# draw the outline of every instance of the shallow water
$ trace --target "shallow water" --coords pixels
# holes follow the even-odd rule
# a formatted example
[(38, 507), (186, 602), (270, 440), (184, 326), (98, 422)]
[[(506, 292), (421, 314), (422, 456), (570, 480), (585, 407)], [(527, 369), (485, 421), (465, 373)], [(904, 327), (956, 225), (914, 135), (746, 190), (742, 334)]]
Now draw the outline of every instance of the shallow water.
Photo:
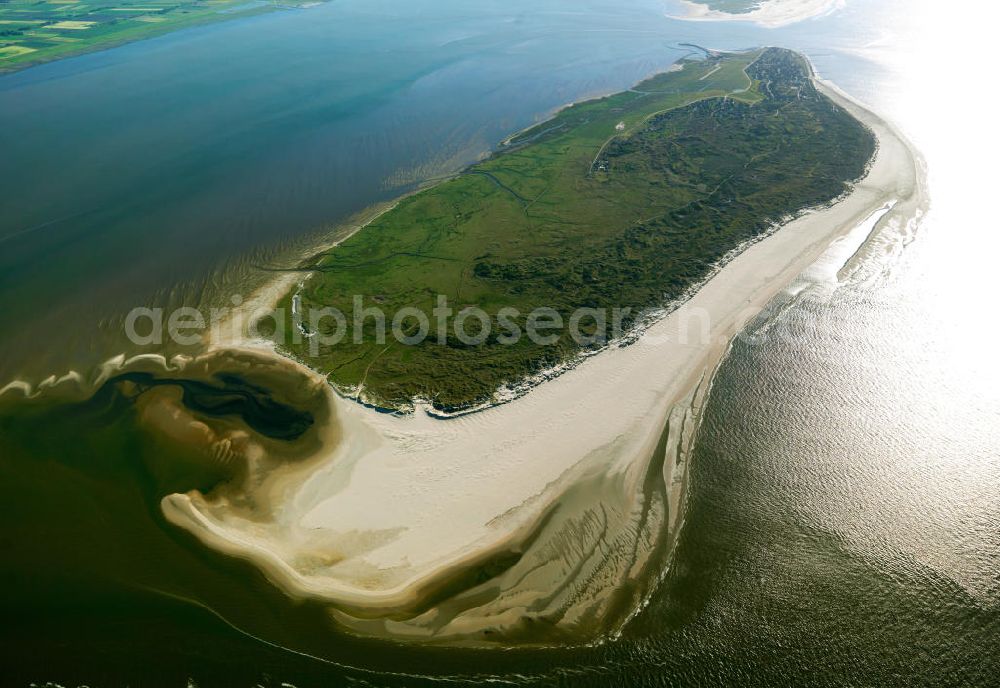
[[(123, 349), (113, 317), (132, 305), (186, 301), (207, 283), (209, 302), (255, 282), (254, 262), (282, 259), (318, 227), (473, 158), (498, 140), (567, 100), (623, 87), (675, 60), (682, 40), (729, 48), (777, 42), (809, 53), (821, 73), (900, 124), (927, 158), (933, 207), (917, 229), (895, 228), (874, 236), (842, 270), (846, 251), (812, 269), (736, 341), (716, 380), (692, 462), (691, 502), (676, 559), (650, 603), (616, 640), (591, 649), (486, 652), (407, 649), (317, 633), (317, 610), (287, 603), (252, 567), (205, 551), (162, 521), (157, 502), (163, 491), (212, 479), (137, 433), (128, 406), (102, 396), (81, 404), (6, 409), (0, 418), (2, 539), (3, 685), (55, 680), (65, 685), (279, 685), (418, 685), (449, 681), (549, 685), (990, 685), (1000, 672), (1000, 371), (996, 362), (992, 276), (998, 242), (983, 202), (994, 192), (979, 160), (995, 153), (990, 112), (929, 96), (932, 85), (967, 95), (981, 87), (986, 21), (961, 21), (936, 4), (858, 1), (831, 17), (769, 32), (740, 24), (685, 24), (662, 19), (660, 3), (637, 3), (624, 14), (617, 3), (444, 3), (338, 2), (318, 8), (205, 27), (0, 78), (2, 236), (0, 302), (18, 325), (0, 335), (4, 378), (83, 369)], [(254, 639), (229, 625), (333, 661), (323, 662)]]
[(414, 2), (339, 0), (321, 6), (220, 23), (0, 77), (0, 200), (0, 299), (13, 326), (0, 330), (0, 379), (22, 374), (36, 379), (56, 370), (92, 366), (123, 347), (119, 314), (137, 305), (219, 303), (235, 292), (244, 295), (264, 276), (259, 265), (288, 265), (296, 248), (315, 242), (316, 233), (377, 202), (394, 198), (418, 183), (455, 171), (489, 151), (498, 141), (572, 100), (624, 89), (690, 52), (675, 43), (706, 32), (680, 31), (661, 18), (659, 2), (643, 0), (624, 10), (612, 1), (519, 3)]

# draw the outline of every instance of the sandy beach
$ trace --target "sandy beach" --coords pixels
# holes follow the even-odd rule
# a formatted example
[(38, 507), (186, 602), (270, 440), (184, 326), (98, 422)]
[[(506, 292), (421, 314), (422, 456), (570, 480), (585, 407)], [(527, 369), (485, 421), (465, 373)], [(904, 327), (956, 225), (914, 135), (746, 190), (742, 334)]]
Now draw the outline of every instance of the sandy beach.
[[(614, 632), (644, 600), (670, 554), (682, 524), (689, 453), (713, 374), (734, 336), (838, 238), (865, 224), (906, 223), (923, 203), (917, 157), (893, 127), (821, 81), (819, 88), (876, 132), (880, 147), (867, 176), (846, 198), (831, 207), (808, 212), (734, 258), (678, 310), (654, 324), (634, 343), (602, 352), (511, 403), (448, 420), (435, 419), (420, 409), (408, 416), (384, 414), (340, 398), (321, 384), (337, 424), (313, 459), (244, 482), (245, 494), (173, 494), (161, 502), (165, 516), (209, 546), (256, 563), (286, 594), (326, 604), (335, 622), (360, 634), (404, 640), (462, 644), (505, 642), (591, 642)], [(300, 373), (324, 381), (301, 367)]]

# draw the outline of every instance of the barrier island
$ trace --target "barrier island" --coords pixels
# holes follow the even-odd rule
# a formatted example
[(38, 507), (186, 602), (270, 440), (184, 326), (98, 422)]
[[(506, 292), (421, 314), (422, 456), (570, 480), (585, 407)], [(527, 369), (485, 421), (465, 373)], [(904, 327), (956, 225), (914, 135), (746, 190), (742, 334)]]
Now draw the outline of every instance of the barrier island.
[[(643, 325), (643, 313), (668, 307), (697, 287), (737, 251), (805, 209), (827, 205), (843, 196), (864, 174), (877, 146), (871, 131), (815, 87), (808, 61), (793, 51), (771, 48), (741, 53), (708, 53), (705, 59), (689, 60), (624, 92), (566, 107), (553, 118), (505, 140), (492, 156), (443, 183), (406, 198), (347, 239), (296, 268), (309, 275), (283, 302), (289, 320), (279, 347), (326, 376), (341, 391), (382, 408), (409, 409), (415, 400), (426, 400), (441, 412), (455, 412), (494, 402), (532, 376), (548, 371)], [(375, 318), (354, 321), (358, 295), (364, 307), (377, 307), (389, 315), (419, 309), (435, 329), (417, 345), (383, 337)], [(472, 305), (488, 314), (490, 322), (463, 322), (463, 331), (477, 337), (473, 346), (450, 325), (437, 332), (439, 296), (457, 312)], [(523, 336), (510, 343), (536, 309), (549, 309), (552, 320), (565, 325), (541, 343)], [(296, 342), (286, 334), (307, 328), (292, 315), (331, 307), (348, 315), (345, 328), (328, 318)], [(594, 311), (570, 328), (568, 323), (579, 308)], [(401, 321), (412, 336), (419, 327), (419, 317)], [(336, 333), (344, 335), (334, 344), (318, 346), (318, 341)]]

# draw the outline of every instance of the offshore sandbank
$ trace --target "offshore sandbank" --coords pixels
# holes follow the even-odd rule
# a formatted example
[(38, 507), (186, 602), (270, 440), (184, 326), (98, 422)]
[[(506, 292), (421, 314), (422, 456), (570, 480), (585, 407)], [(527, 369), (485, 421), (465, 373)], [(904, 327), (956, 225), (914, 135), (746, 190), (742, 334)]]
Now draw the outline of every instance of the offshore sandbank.
[[(817, 81), (818, 88), (874, 131), (880, 146), (866, 176), (840, 203), (802, 215), (734, 258), (679, 309), (651, 326), (635, 343), (602, 352), (511, 403), (446, 421), (419, 412), (408, 416), (384, 414), (336, 396), (320, 375), (261, 350), (230, 353), (294, 371), (295, 385), (311, 379), (310, 393), (324, 396), (331, 412), (310, 459), (277, 468), (260, 458), (265, 454), (242, 434), (237, 442), (217, 431), (208, 437), (230, 460), (240, 455), (252, 465), (243, 481), (222, 492), (173, 494), (161, 501), (165, 516), (210, 547), (252, 561), (289, 596), (323, 602), (338, 625), (360, 634), (401, 640), (461, 644), (589, 642), (614, 632), (642, 602), (671, 551), (682, 523), (689, 453), (711, 378), (734, 335), (836, 239), (878, 215), (878, 226), (911, 220), (923, 204), (917, 157), (893, 127), (831, 87)], [(168, 433), (193, 422), (174, 400), (165, 397), (166, 414), (147, 404), (143, 418)]]

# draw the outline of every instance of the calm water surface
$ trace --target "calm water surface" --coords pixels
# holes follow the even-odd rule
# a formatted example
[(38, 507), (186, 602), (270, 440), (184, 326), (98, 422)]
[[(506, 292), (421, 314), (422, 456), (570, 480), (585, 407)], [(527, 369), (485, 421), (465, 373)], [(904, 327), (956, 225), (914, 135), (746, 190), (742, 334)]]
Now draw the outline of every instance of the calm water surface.
[[(311, 635), (313, 609), (288, 606), (251, 568), (206, 553), (164, 525), (153, 497), (162, 486), (192, 480), (145, 443), (113, 400), (38, 410), (8, 409), (0, 419), (2, 683), (108, 686), (280, 686), (473, 684), (488, 679), (501, 685), (878, 685), (989, 686), (1000, 673), (1000, 375), (996, 360), (994, 192), (982, 160), (996, 157), (990, 110), (940, 95), (941, 89), (966, 96), (984, 88), (991, 22), (951, 16), (939, 3), (855, 1), (833, 17), (772, 31), (736, 24), (688, 24), (666, 20), (660, 2), (336, 2), (325, 6), (197, 29), (0, 78), (0, 304), (13, 317), (0, 336), (4, 378), (86, 368), (121, 350), (114, 318), (131, 305), (223, 296), (261, 279), (253, 266), (284, 259), (316, 232), (364, 207), (474, 159), (501, 138), (568, 100), (621, 88), (673, 62), (683, 40), (723, 47), (780, 44), (804, 50), (824, 74), (898, 123), (926, 156), (933, 206), (916, 229), (891, 228), (872, 238), (843, 269), (850, 245), (809, 271), (736, 341), (717, 378), (698, 442), (688, 517), (679, 551), (658, 592), (620, 638), (590, 649), (492, 652), (426, 651)], [(323, 662), (255, 639), (234, 627), (328, 659)]]

